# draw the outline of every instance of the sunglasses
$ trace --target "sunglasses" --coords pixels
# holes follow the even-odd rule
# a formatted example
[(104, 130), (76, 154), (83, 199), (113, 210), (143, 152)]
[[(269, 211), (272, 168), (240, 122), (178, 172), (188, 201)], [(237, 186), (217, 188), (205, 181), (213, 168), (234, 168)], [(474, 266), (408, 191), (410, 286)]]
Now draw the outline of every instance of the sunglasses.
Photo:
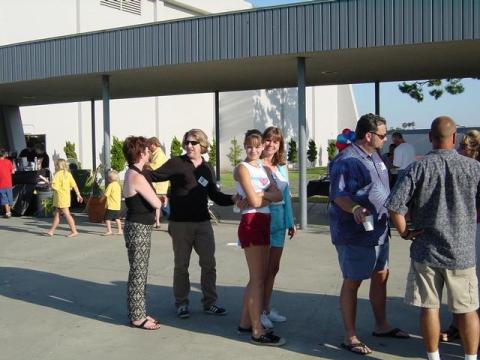
[(385, 134), (379, 134), (375, 132), (369, 132), (376, 135), (380, 138), (380, 140), (386, 139), (385, 138), (389, 135)]
[(199, 144), (199, 142), (194, 140), (190, 141), (191, 140), (185, 140), (183, 144), (185, 146), (189, 145), (190, 143), (193, 147), (194, 146)]

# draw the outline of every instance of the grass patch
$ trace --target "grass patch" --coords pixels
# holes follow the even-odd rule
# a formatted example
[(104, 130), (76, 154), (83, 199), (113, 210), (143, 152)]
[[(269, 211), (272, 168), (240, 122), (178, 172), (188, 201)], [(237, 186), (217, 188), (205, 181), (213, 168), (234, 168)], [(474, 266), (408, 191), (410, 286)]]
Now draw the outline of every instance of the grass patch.
[[(221, 185), (222, 191), (229, 192), (235, 191), (235, 183), (233, 179), (233, 173), (230, 171), (226, 172), (221, 172)], [(317, 167), (313, 168), (307, 168), (307, 181), (319, 179), (327, 174), (327, 167)], [(293, 196), (298, 196), (299, 178), (299, 170), (289, 170), (290, 189)], [(310, 197), (309, 201), (314, 198), (315, 197)], [(323, 201), (312, 201), (315, 202), (324, 202)]]

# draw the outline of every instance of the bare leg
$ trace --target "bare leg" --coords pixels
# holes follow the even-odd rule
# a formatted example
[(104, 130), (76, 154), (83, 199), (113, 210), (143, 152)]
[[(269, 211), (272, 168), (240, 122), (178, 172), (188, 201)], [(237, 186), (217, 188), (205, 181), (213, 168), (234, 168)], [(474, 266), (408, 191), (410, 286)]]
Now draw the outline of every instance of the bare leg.
[(457, 320), (459, 330), (463, 344), (465, 353), (467, 355), (472, 355), (477, 354), (477, 351), (479, 343), (479, 321), (478, 316), (476, 311), (462, 314), (456, 314), (455, 316)]
[(60, 209), (56, 208), (54, 212), (53, 220), (52, 225), (50, 229), (47, 233), (48, 235), (53, 236), (56, 228), (57, 228), (60, 222)]
[(276, 275), (279, 270), (279, 266), (283, 250), (283, 248), (277, 247), (271, 247), (270, 250), (269, 255), (267, 272), (265, 280), (264, 295), (263, 310), (269, 313), (270, 311), (270, 302), (273, 290), (274, 283)]
[(155, 226), (156, 228), (160, 227), (160, 209), (156, 209), (155, 212)]
[(106, 228), (107, 226), (107, 232), (103, 234), (105, 235), (112, 235), (111, 221), (109, 220), (105, 220)]
[(78, 235), (78, 232), (77, 232), (74, 220), (69, 210), (69, 208), (63, 208), (65, 209), (61, 209), (71, 230), (71, 233), (67, 236), (70, 237), (74, 237)]
[(344, 279), (341, 290), (340, 297), (340, 304), (341, 310), (345, 331), (344, 343), (348, 345), (354, 343), (360, 342), (356, 335), (355, 323), (356, 319), (357, 297), (358, 289), (363, 281), (360, 280)]
[(386, 287), (389, 274), (389, 270), (384, 270), (380, 271), (376, 271), (372, 274), (369, 295), (370, 301), (374, 315), (375, 319), (375, 327), (374, 331), (379, 333), (383, 333), (391, 330), (391, 328), (387, 321), (386, 316)]
[(5, 204), (4, 207), (5, 205), (5, 215), (9, 215), (11, 212), (11, 208), (9, 204)]
[(420, 325), (423, 339), (427, 352), (434, 352), (438, 351), (439, 336), (440, 328), (439, 313), (439, 309), (422, 308), (420, 316)]
[(118, 231), (117, 232), (118, 236), (119, 235), (123, 234), (122, 227), (122, 225), (120, 219), (116, 219), (115, 221), (117, 226)]
[[(252, 329), (252, 335), (257, 338), (264, 334), (264, 331), (260, 321), (260, 316), (262, 311), (263, 299), (263, 291), (265, 283), (265, 276), (268, 263), (269, 246), (251, 246), (244, 249), (248, 267), (250, 279), (246, 289), (245, 293), (240, 326), (244, 327), (248, 327), (248, 322), (250, 322)], [(245, 318), (248, 314), (249, 319)]]

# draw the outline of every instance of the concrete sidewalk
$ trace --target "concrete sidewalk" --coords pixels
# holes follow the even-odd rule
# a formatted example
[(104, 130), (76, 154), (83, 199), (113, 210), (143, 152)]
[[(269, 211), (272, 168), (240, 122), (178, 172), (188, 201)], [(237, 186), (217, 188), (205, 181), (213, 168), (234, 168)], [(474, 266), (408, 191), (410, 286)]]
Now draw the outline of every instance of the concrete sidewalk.
[[(287, 242), (273, 297), (273, 305), (289, 318), (286, 323), (276, 325), (275, 331), (288, 340), (283, 348), (258, 347), (250, 344), (247, 337), (236, 334), (247, 271), (243, 251), (235, 246), (237, 225), (234, 220), (215, 226), (219, 302), (230, 311), (226, 317), (218, 317), (202, 314), (200, 301), (198, 256), (192, 254), (191, 275), (192, 286), (190, 319), (182, 320), (175, 316), (172, 291), (173, 258), (170, 239), (166, 231), (154, 231), (148, 286), (147, 311), (162, 323), (161, 330), (143, 331), (127, 327), (126, 306), (126, 282), (128, 266), (123, 236), (102, 237), (104, 226), (86, 222), (85, 215), (75, 216), (81, 233), (77, 238), (66, 238), (67, 228), (64, 223), (54, 238), (41, 236), (49, 227), (49, 219), (25, 218), (0, 219), (0, 359), (62, 360), (67, 359), (210, 359), (358, 359), (358, 356), (338, 348), (344, 334), (338, 306), (338, 296), (342, 280), (339, 272), (335, 250), (330, 242), (328, 227), (316, 224)], [(368, 297), (368, 282), (361, 287), (358, 308), (358, 333), (361, 339), (373, 349), (372, 359), (425, 359), (425, 353), (419, 333), (417, 309), (404, 305), (402, 299), (408, 264), (408, 243), (395, 236), (391, 243), (391, 274), (389, 282), (388, 314), (392, 324), (413, 333), (410, 340), (380, 339), (371, 336), (373, 322)], [(463, 352), (460, 344), (442, 344), (443, 359), (461, 359)], [(444, 309), (442, 321), (446, 325), (450, 317)]]

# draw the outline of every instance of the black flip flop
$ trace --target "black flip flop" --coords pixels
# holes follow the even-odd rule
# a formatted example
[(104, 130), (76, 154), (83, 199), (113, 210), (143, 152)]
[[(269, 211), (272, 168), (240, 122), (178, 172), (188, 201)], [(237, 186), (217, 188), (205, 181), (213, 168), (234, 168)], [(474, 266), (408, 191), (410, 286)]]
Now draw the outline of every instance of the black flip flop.
[[(143, 322), (137, 325), (132, 322), (130, 322), (130, 326), (134, 328), (136, 328), (144, 330), (157, 330), (161, 327), (155, 328), (149, 328), (145, 326), (148, 321), (152, 321), (151, 319), (147, 318), (143, 321)], [(155, 319), (154, 324), (158, 325), (159, 323)]]
[(405, 332), (404, 331), (398, 328), (394, 328), (387, 332), (383, 333), (372, 332), (372, 336), (381, 337), (385, 337), (401, 339), (406, 339), (410, 338), (410, 335), (406, 334), (407, 335), (400, 334), (401, 332)]

